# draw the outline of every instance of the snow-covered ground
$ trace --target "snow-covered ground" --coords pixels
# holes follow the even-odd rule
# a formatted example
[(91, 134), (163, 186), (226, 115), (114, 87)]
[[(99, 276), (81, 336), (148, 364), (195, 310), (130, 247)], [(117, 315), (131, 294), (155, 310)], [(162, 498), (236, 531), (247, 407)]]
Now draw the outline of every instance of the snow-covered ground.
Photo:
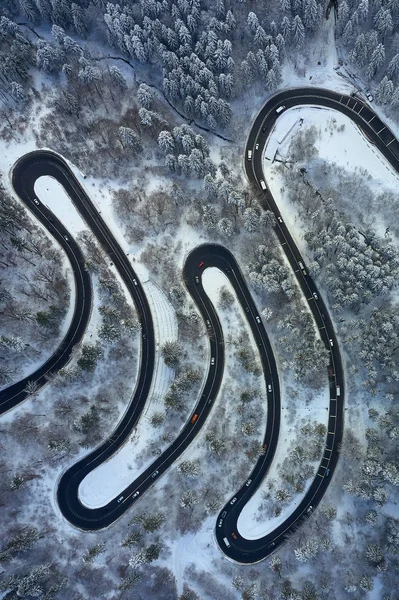
[[(163, 408), (163, 399), (173, 379), (174, 370), (166, 366), (159, 350), (166, 341), (176, 341), (178, 337), (178, 332), (176, 316), (174, 310), (163, 292), (157, 287), (153, 281), (149, 280), (144, 285), (153, 318), (156, 347), (154, 376), (144, 413), (129, 439), (112, 457), (88, 474), (79, 487), (79, 498), (84, 505), (94, 509), (104, 505), (118, 495), (144, 470), (153, 462), (154, 458), (150, 457), (143, 463), (137, 464), (136, 457), (154, 440), (156, 433), (149, 423), (152, 413)], [(163, 442), (159, 442), (159, 446), (165, 446)], [(162, 452), (166, 447), (162, 447)]]
[[(376, 148), (368, 140), (351, 120), (337, 111), (310, 107), (299, 107), (285, 111), (278, 119), (270, 141), (274, 150), (277, 143), (278, 154), (285, 157), (290, 143), (299, 129), (295, 128), (290, 131), (299, 118), (303, 119), (303, 127), (315, 126), (320, 132), (315, 144), (320, 158), (344, 168), (350, 172), (365, 170), (371, 177), (369, 182), (370, 188), (379, 193), (384, 189), (397, 192), (399, 181), (399, 176), (390, 166)], [(306, 257), (306, 244), (303, 237), (306, 229), (297, 219), (296, 210), (283, 192), (284, 184), (284, 177), (276, 171), (275, 164), (265, 158), (263, 165), (266, 181), (280, 209), (281, 214), (289, 229), (301, 253)], [(383, 236), (386, 228), (389, 224), (380, 217), (378, 221), (374, 222), (374, 226), (379, 234)], [(282, 140), (281, 145), (275, 140)]]
[[(293, 423), (291, 411), (287, 410), (288, 381), (281, 377), (281, 404), (282, 408), (279, 440), (273, 462), (266, 476), (261, 485), (245, 506), (240, 514), (237, 525), (239, 533), (247, 539), (256, 539), (266, 535), (271, 532), (288, 518), (302, 500), (314, 478), (308, 478), (304, 491), (293, 496), (292, 500), (286, 504), (278, 517), (269, 518), (264, 522), (259, 514), (259, 506), (264, 503), (263, 494), (269, 490), (269, 483), (273, 480), (277, 482), (277, 490), (279, 487), (278, 482), (282, 480), (279, 472), (282, 462), (286, 458), (295, 438), (295, 433), (304, 422), (314, 425), (320, 423), (327, 425), (328, 421), (329, 391), (327, 387), (316, 394), (310, 395), (308, 389), (302, 386), (298, 386), (298, 382), (292, 381), (291, 389), (299, 389), (295, 418)], [(315, 469), (319, 463), (315, 460), (314, 464)], [(310, 401), (304, 400), (310, 397)]]

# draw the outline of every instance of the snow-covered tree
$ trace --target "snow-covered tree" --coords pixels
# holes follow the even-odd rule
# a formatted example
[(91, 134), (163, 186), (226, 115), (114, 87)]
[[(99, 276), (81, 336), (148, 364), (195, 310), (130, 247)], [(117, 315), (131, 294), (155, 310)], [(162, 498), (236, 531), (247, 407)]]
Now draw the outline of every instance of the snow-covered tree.
[(37, 44), (36, 60), (38, 68), (46, 72), (50, 73), (59, 71), (61, 69), (63, 58), (63, 54), (61, 50), (43, 40), (39, 40)]
[(376, 101), (381, 104), (390, 104), (394, 90), (394, 85), (393, 83), (386, 75), (381, 81), (377, 89), (376, 94)]
[(396, 82), (398, 81), (399, 75), (399, 54), (395, 54), (388, 65), (387, 72), (388, 77), (392, 79)]
[(151, 109), (152, 106), (154, 101), (154, 96), (152, 91), (150, 87), (144, 83), (142, 83), (139, 87), (137, 93), (137, 99), (141, 106), (147, 109)]
[(198, 461), (194, 461), (186, 460), (180, 463), (177, 469), (179, 473), (180, 473), (188, 477), (197, 477), (200, 473), (200, 466)]
[(303, 17), (305, 26), (310, 29), (314, 29), (318, 23), (319, 19), (319, 9), (316, 0), (305, 0), (304, 3)]
[(300, 547), (294, 550), (295, 558), (300, 562), (307, 562), (311, 558), (315, 557), (317, 555), (319, 548), (318, 542), (314, 539), (308, 541)]
[(381, 8), (375, 16), (374, 20), (374, 24), (376, 28), (381, 34), (383, 36), (389, 35), (392, 33), (393, 27), (392, 17), (390, 11), (387, 9)]
[(305, 39), (305, 29), (302, 22), (301, 18), (297, 14), (292, 21), (291, 35), (294, 45), (298, 48), (302, 47)]
[(376, 46), (372, 54), (369, 65), (366, 71), (366, 76), (370, 79), (372, 79), (380, 67), (384, 64), (385, 58), (385, 50), (384, 45), (381, 43)]
[(121, 143), (124, 149), (128, 149), (135, 153), (140, 153), (143, 149), (141, 141), (139, 136), (130, 128), (121, 126), (119, 129), (119, 135)]
[(78, 5), (72, 2), (71, 7), (73, 25), (75, 30), (78, 35), (84, 38), (87, 36), (88, 30), (88, 24), (83, 9)]
[(127, 85), (126, 80), (119, 69), (115, 66), (111, 66), (109, 70), (110, 75), (113, 83), (117, 86), (117, 88), (123, 92), (127, 89)]
[(234, 231), (234, 225), (232, 221), (226, 217), (224, 217), (218, 221), (218, 228), (221, 233), (227, 237), (231, 237), (233, 235)]
[(180, 506), (183, 508), (191, 508), (199, 502), (199, 499), (196, 494), (193, 490), (188, 490), (184, 492), (183, 493), (181, 497)]

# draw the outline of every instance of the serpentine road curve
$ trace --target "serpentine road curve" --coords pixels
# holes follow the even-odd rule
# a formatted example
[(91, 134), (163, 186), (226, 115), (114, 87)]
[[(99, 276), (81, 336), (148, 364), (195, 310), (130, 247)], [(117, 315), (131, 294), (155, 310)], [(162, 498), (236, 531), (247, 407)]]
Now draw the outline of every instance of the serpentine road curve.
[[(34, 203), (34, 183), (41, 175), (51, 175), (62, 185), (93, 232), (116, 266), (134, 300), (142, 328), (141, 364), (135, 391), (126, 413), (111, 436), (103, 444), (66, 471), (59, 482), (57, 497), (62, 514), (74, 525), (85, 530), (102, 529), (118, 519), (168, 468), (193, 440), (210, 412), (221, 383), (224, 367), (223, 333), (215, 310), (201, 285), (201, 274), (206, 267), (216, 266), (227, 274), (245, 311), (260, 353), (267, 390), (268, 415), (264, 441), (264, 449), (248, 479), (221, 511), (216, 522), (216, 538), (221, 549), (232, 560), (246, 564), (258, 562), (275, 550), (313, 511), (325, 493), (338, 460), (338, 450), (343, 431), (344, 380), (341, 359), (333, 326), (325, 305), (285, 224), (264, 179), (262, 167), (262, 150), (279, 114), (289, 108), (304, 105), (319, 106), (337, 110), (350, 117), (399, 172), (399, 145), (392, 133), (362, 99), (322, 89), (305, 88), (288, 90), (276, 94), (267, 101), (255, 120), (248, 138), (245, 155), (245, 166), (248, 179), (263, 190), (262, 205), (276, 216), (275, 232), (305, 296), (321, 336), (330, 354), (329, 376), (330, 394), (328, 429), (323, 457), (314, 480), (305, 497), (288, 519), (268, 535), (256, 540), (247, 540), (237, 531), (237, 520), (244, 506), (259, 486), (270, 467), (278, 441), (280, 418), (280, 396), (277, 369), (269, 341), (241, 272), (234, 258), (227, 249), (216, 244), (205, 244), (194, 249), (185, 262), (183, 275), (186, 287), (199, 308), (208, 329), (211, 356), (215, 359), (215, 365), (210, 364), (207, 378), (198, 404), (175, 442), (118, 497), (102, 508), (90, 509), (82, 505), (78, 496), (79, 484), (87, 474), (112, 455), (124, 442), (137, 422), (147, 399), (153, 374), (155, 350), (152, 318), (146, 297), (129, 261), (65, 161), (54, 152), (42, 150), (25, 155), (15, 165), (12, 178), (15, 191), (62, 245), (70, 259), (75, 275), (77, 298), (72, 324), (60, 347), (49, 361), (28, 378), (43, 386), (47, 371), (55, 372), (68, 361), (72, 346), (82, 338), (89, 317), (91, 302), (90, 278), (84, 268), (84, 261), (78, 247), (63, 225), (41, 204)], [(0, 395), (0, 414), (25, 398), (26, 381), (3, 390)], [(248, 160), (249, 149), (253, 156)]]

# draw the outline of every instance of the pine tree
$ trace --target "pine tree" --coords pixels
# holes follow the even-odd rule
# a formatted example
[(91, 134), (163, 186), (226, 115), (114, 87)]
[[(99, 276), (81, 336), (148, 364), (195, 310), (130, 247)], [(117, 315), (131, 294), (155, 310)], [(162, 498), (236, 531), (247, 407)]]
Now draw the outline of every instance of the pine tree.
[(367, 0), (361, 0), (361, 3), (360, 1), (357, 11), (358, 9), (359, 18), (362, 20), (366, 20), (368, 16), (369, 10), (369, 1)]
[(233, 31), (236, 27), (236, 20), (232, 11), (230, 10), (228, 10), (226, 14), (226, 19), (225, 19), (228, 31)]
[(230, 237), (233, 235), (234, 231), (234, 227), (233, 222), (229, 219), (225, 217), (221, 219), (220, 219), (217, 226), (221, 234), (227, 236), (225, 237)]
[(57, 25), (61, 26), (65, 29), (68, 29), (72, 22), (72, 16), (70, 4), (69, 5), (68, 0), (52, 0), (53, 12), (53, 22)]
[(280, 8), (283, 14), (290, 14), (291, 8), (291, 0), (280, 0)]
[(393, 24), (391, 15), (390, 11), (385, 9), (381, 8), (377, 13), (374, 19), (374, 24), (376, 28), (381, 34), (384, 37), (391, 34), (393, 29)]
[(291, 31), (291, 25), (290, 21), (287, 16), (285, 16), (282, 21), (281, 26), (281, 32), (286, 43), (288, 43), (290, 39)]
[(191, 461), (187, 460), (182, 462), (181, 462), (179, 466), (177, 468), (178, 472), (189, 477), (197, 477), (200, 473), (199, 463), (196, 461)]
[(218, 188), (216, 182), (212, 176), (208, 174), (204, 178), (204, 189), (206, 194), (207, 200), (211, 202), (216, 200), (218, 195)]
[(26, 99), (26, 95), (24, 89), (21, 84), (20, 84), (16, 82), (12, 82), (11, 85), (11, 94), (16, 103), (20, 103), (24, 102)]
[(158, 137), (158, 144), (161, 150), (166, 154), (171, 154), (172, 156), (175, 151), (175, 142), (172, 135), (169, 131), (161, 131)]
[(177, 367), (180, 361), (181, 357), (181, 349), (177, 341), (167, 341), (162, 347), (162, 356), (166, 365), (173, 368)]
[(119, 90), (123, 92), (127, 90), (127, 85), (126, 80), (119, 69), (115, 66), (111, 66), (109, 70), (110, 75), (113, 83), (116, 85)]
[(199, 500), (194, 491), (190, 490), (188, 490), (183, 493), (181, 497), (180, 506), (183, 508), (191, 508), (195, 505), (198, 504)]
[(218, 19), (222, 20), (225, 16), (226, 9), (225, 8), (224, 0), (215, 0), (215, 5), (216, 15)]
[(354, 48), (350, 55), (350, 59), (354, 64), (358, 63), (360, 66), (364, 66), (367, 64), (369, 55), (368, 54), (368, 48), (365, 37), (363, 33), (362, 33), (357, 36)]
[(19, 0), (19, 4), (21, 8), (22, 12), (26, 17), (26, 18), (34, 24), (39, 23), (40, 15), (36, 5), (33, 0)]
[(254, 42), (261, 47), (265, 47), (270, 41), (270, 36), (268, 36), (263, 28), (264, 27), (258, 26), (256, 29), (254, 37)]
[(71, 5), (72, 19), (74, 28), (77, 34), (84, 38), (87, 36), (88, 30), (88, 25), (85, 14), (83, 10), (78, 4), (72, 3)]
[(217, 226), (217, 217), (216, 212), (214, 207), (210, 205), (206, 205), (204, 206), (203, 207), (203, 225), (205, 229), (210, 230), (214, 230)]
[(310, 29), (314, 29), (318, 23), (319, 19), (319, 11), (318, 6), (315, 0), (305, 0), (304, 7), (304, 22), (306, 27)]
[(123, 148), (132, 150), (135, 154), (142, 152), (142, 144), (140, 138), (132, 129), (125, 127), (121, 126), (119, 129), (119, 135)]
[(37, 67), (42, 70), (50, 73), (59, 71), (61, 68), (63, 60), (63, 55), (61, 51), (57, 48), (40, 39), (37, 44), (37, 48), (36, 59)]
[(245, 209), (243, 214), (245, 227), (248, 232), (253, 233), (257, 231), (259, 226), (260, 210), (257, 208), (249, 207)]
[(258, 27), (259, 27), (259, 23), (257, 15), (253, 12), (249, 12), (247, 19), (247, 23), (250, 30), (253, 34), (255, 34)]
[(382, 43), (379, 43), (375, 49), (371, 57), (369, 65), (366, 71), (366, 75), (368, 79), (372, 79), (376, 73), (378, 69), (382, 66), (385, 60), (385, 49)]
[(292, 37), (295, 47), (299, 48), (303, 45), (305, 37), (305, 30), (303, 24), (299, 15), (296, 15), (293, 20), (291, 33)]
[(395, 54), (395, 55), (391, 60), (388, 66), (387, 70), (387, 74), (389, 78), (394, 80), (396, 82), (398, 81), (399, 75), (399, 54)]
[(152, 106), (154, 101), (154, 97), (152, 92), (149, 86), (144, 83), (142, 83), (139, 87), (137, 93), (137, 98), (141, 106), (147, 109), (151, 109)]
[(349, 19), (346, 24), (343, 31), (342, 38), (342, 42), (346, 45), (350, 45), (352, 41), (353, 35), (353, 20)]
[(394, 86), (392, 81), (385, 76), (381, 81), (378, 88), (376, 92), (376, 99), (378, 103), (383, 104), (390, 104), (394, 90)]
[(51, 0), (35, 0), (35, 2), (42, 18), (44, 21), (53, 22), (52, 14), (53, 10), (52, 3), (51, 5)]
[(348, 20), (349, 16), (349, 8), (347, 3), (346, 0), (342, 0), (342, 1), (338, 3), (338, 26), (341, 32), (343, 30)]

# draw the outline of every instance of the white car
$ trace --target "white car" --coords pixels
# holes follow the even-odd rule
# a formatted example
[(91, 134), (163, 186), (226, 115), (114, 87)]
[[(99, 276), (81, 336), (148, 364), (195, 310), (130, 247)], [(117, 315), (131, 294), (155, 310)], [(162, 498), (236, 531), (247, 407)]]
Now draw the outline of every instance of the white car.
[(318, 300), (318, 296), (315, 291), (314, 293), (313, 291), (313, 296), (315, 300)]
[(259, 323), (261, 323), (261, 320), (259, 316), (256, 316), (256, 321)]
[(268, 386), (268, 392), (272, 392), (272, 385), (270, 384), (268, 384), (267, 388)]
[(211, 359), (211, 364), (212, 366), (215, 365), (215, 359), (213, 356)]
[(136, 279), (133, 279), (133, 282), (136, 287), (138, 284)]
[(330, 346), (333, 347), (333, 341), (334, 340), (330, 339), (329, 338)]
[(252, 482), (252, 479), (249, 479), (246, 483), (246, 487), (249, 487)]
[(230, 502), (231, 506), (232, 505), (237, 501), (237, 497), (234, 497)]
[(39, 200), (37, 198), (33, 198), (33, 203), (34, 201), (35, 205), (39, 206), (40, 204)]
[(124, 497), (123, 495), (119, 497), (117, 501), (119, 503), (123, 501)]
[(255, 146), (255, 150), (258, 150), (259, 146), (259, 144), (258, 142)]
[(133, 499), (139, 496), (140, 492), (138, 491), (136, 491), (133, 495)]
[(373, 95), (371, 93), (367, 93), (366, 95), (367, 99), (371, 102), (373, 101)]
[(283, 223), (282, 217), (280, 216), (278, 216), (277, 219), (280, 223)]
[(64, 236), (65, 241), (69, 242), (69, 240), (68, 236), (64, 235), (63, 238)]

